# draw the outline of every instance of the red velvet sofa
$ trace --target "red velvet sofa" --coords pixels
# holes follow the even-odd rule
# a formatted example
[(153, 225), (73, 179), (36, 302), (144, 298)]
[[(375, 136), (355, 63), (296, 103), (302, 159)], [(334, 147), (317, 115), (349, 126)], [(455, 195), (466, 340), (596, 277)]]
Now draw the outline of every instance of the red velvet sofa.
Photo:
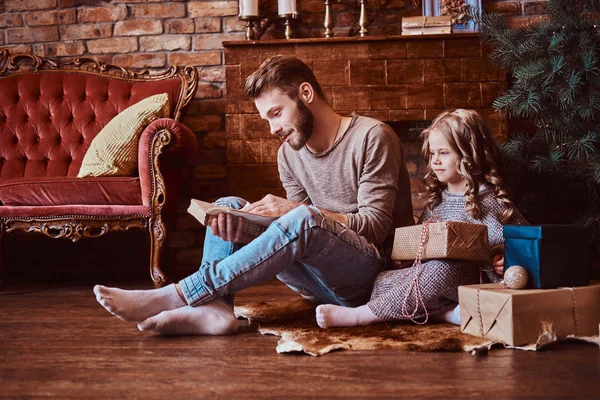
[[(192, 67), (172, 67), (160, 75), (137, 72), (87, 59), (73, 59), (60, 63), (27, 54), (11, 54), (6, 50), (0, 50), (0, 202), (0, 236), (17, 230), (40, 233), (53, 238), (63, 238), (76, 242), (83, 238), (97, 238), (110, 232), (134, 229), (148, 230), (150, 240), (150, 274), (156, 286), (162, 285), (166, 278), (160, 267), (161, 253), (166, 237), (164, 213), (177, 203), (181, 163), (194, 154), (197, 147), (194, 133), (177, 121), (197, 90), (197, 70)], [(121, 111), (147, 97), (167, 92), (172, 109), (170, 117), (156, 120), (148, 125), (140, 136), (138, 154), (138, 173), (132, 176), (77, 178), (83, 158), (91, 142), (104, 126)]]

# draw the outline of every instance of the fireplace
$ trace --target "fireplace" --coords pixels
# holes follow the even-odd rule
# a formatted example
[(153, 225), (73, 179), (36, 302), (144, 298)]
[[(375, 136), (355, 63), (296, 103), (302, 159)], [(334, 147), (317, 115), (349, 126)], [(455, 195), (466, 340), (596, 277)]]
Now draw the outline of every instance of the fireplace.
[(226, 117), (228, 193), (255, 201), (269, 193), (284, 196), (278, 177), (275, 159), (280, 142), (270, 135), (268, 124), (261, 120), (252, 102), (243, 96), (244, 79), (269, 57), (278, 54), (297, 56), (311, 67), (322, 86), (326, 97), (335, 110), (343, 115), (358, 114), (372, 117), (386, 122), (392, 126), (403, 142), (405, 157), (411, 178), (415, 210), (421, 209), (421, 203), (416, 195), (422, 188), (421, 180), (425, 167), (420, 155), (420, 143), (416, 137), (419, 130), (444, 109), (471, 108), (478, 110), (485, 118), (498, 141), (505, 139), (507, 134), (506, 115), (493, 111), (492, 102), (506, 87), (506, 74), (489, 60), (487, 49), (477, 34), (430, 35), (431, 36), (306, 39), (224, 42), (225, 53), (227, 102)]

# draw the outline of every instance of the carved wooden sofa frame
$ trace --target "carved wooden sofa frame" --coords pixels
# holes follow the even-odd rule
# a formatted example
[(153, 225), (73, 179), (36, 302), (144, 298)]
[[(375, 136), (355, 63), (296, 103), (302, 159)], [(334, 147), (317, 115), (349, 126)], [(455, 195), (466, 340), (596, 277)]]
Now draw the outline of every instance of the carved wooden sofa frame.
[[(179, 122), (182, 112), (192, 99), (196, 91), (198, 78), (197, 70), (192, 67), (172, 67), (159, 74), (150, 74), (146, 71), (137, 72), (109, 64), (102, 64), (90, 59), (72, 59), (59, 62), (28, 54), (11, 54), (6, 50), (0, 50), (0, 98), (0, 148), (3, 135), (14, 135), (17, 141), (18, 134), (7, 127), (11, 118), (4, 113), (15, 104), (2, 103), (2, 92), (6, 98), (6, 87), (18, 90), (32, 79), (40, 81), (40, 105), (44, 102), (44, 90), (41, 83), (49, 80), (42, 75), (53, 74), (52, 79), (85, 81), (85, 85), (107, 84), (107, 102), (111, 85), (118, 87), (130, 87), (130, 98), (124, 97), (114, 101), (119, 104), (116, 113), (147, 96), (135, 99), (136, 92), (146, 92), (150, 95), (168, 91), (171, 102), (170, 118), (160, 119), (147, 126), (140, 137), (138, 166), (142, 204), (138, 206), (81, 206), (77, 205), (51, 206), (0, 206), (0, 241), (3, 234), (15, 231), (36, 232), (52, 238), (67, 239), (76, 242), (84, 238), (96, 238), (111, 232), (135, 229), (147, 230), (150, 238), (150, 274), (155, 286), (165, 284), (166, 277), (161, 268), (161, 256), (166, 237), (166, 230), (163, 213), (167, 199), (167, 186), (172, 186), (176, 192), (168, 194), (176, 197), (179, 186), (178, 182), (171, 185), (166, 181), (164, 168), (169, 167), (169, 180), (179, 180), (179, 163), (196, 151), (196, 139), (192, 132)], [(91, 139), (82, 132), (80, 140), (86, 149), (79, 149), (67, 167), (64, 176), (74, 178)], [(5, 182), (7, 178), (27, 178), (26, 168), (7, 174), (2, 173), (10, 161), (2, 154), (0, 158), (0, 184)], [(73, 108), (69, 117), (73, 119), (77, 108)], [(104, 115), (106, 122), (114, 116)], [(63, 87), (63, 97), (67, 95)], [(49, 121), (51, 111), (47, 111)]]

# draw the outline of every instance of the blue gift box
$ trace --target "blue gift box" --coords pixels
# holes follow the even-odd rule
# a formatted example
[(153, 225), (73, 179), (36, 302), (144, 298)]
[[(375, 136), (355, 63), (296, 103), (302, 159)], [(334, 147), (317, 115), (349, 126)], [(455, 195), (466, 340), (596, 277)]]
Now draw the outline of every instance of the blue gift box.
[(551, 225), (529, 226), (506, 225), (503, 229), (503, 235), (505, 239), (505, 269), (515, 265), (521, 266), (529, 272), (529, 287), (540, 288), (544, 289), (561, 287), (584, 286), (589, 284), (588, 248), (590, 235), (587, 227), (570, 225)]

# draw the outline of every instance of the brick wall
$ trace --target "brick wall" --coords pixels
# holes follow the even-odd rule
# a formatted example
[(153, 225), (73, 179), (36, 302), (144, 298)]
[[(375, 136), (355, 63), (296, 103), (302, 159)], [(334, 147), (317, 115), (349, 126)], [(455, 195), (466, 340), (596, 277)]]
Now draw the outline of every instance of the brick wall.
[[(197, 66), (200, 76), (199, 89), (184, 121), (197, 135), (200, 147), (197, 158), (181, 172), (187, 183), (185, 196), (210, 199), (226, 194), (225, 108), (226, 104), (224, 59), (222, 42), (244, 39), (244, 23), (237, 18), (238, 0), (193, 0), (183, 1), (151, 0), (0, 0), (0, 47), (55, 58), (84, 56), (128, 67), (137, 67), (157, 70), (171, 64), (187, 64)], [(203, 231), (198, 224), (185, 214), (185, 205), (182, 201), (181, 214), (175, 226), (169, 227), (170, 244), (177, 264), (191, 267), (197, 264), (200, 256)], [(370, 17), (375, 19), (369, 26), (369, 35), (385, 34), (390, 35), (398, 34), (401, 15), (420, 15), (420, 9), (411, 9), (409, 1), (391, 0), (384, 9), (376, 10), (383, 0), (368, 1)], [(501, 12), (510, 16), (511, 25), (516, 27), (539, 21), (543, 15), (546, 1), (483, 1), (484, 10)], [(295, 22), (295, 32), (300, 37), (321, 37), (323, 33), (324, 4), (322, 0), (297, 0), (301, 18)], [(346, 36), (358, 20), (358, 9), (352, 0), (333, 3), (336, 36)], [(283, 21), (275, 19), (266, 31), (263, 40), (283, 37)], [(261, 0), (261, 8), (265, 14), (276, 11), (276, 0)]]

